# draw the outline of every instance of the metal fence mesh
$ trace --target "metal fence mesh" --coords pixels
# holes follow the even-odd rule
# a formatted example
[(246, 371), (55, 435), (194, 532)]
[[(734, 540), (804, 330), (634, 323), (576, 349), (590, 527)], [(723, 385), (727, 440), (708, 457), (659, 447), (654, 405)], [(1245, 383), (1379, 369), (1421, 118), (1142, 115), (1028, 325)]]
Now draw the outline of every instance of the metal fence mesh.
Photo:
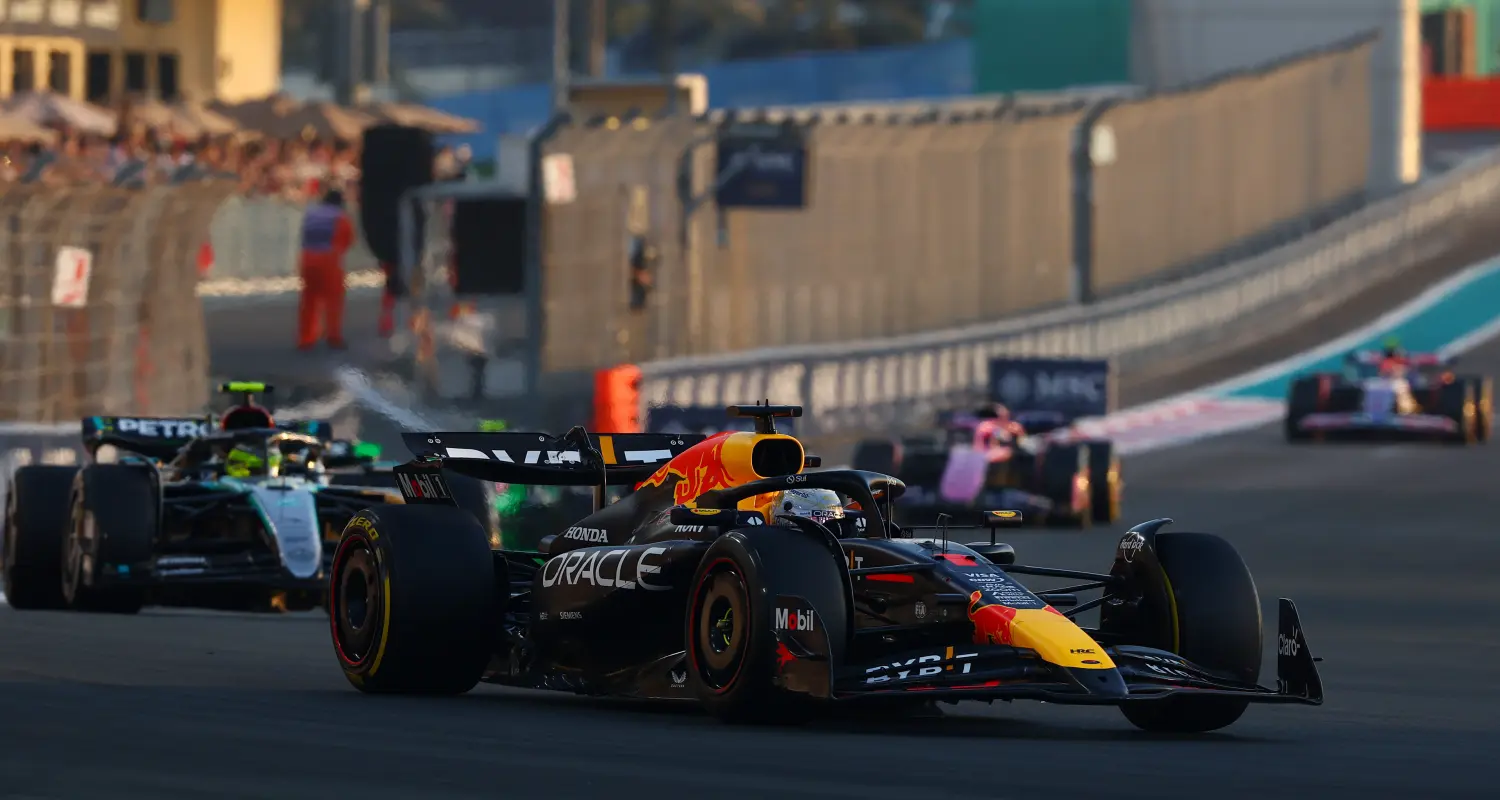
[[(142, 191), (100, 186), (11, 186), (0, 198), (0, 264), (5, 280), (0, 315), (0, 420), (43, 423), (76, 421), (81, 416), (103, 413), (173, 414), (198, 410), (208, 399), (208, 351), (201, 304), (196, 300), (197, 258), (214, 212), (236, 188), (229, 184), (204, 183)], [(77, 308), (54, 305), (52, 293), (61, 247), (86, 248), (93, 256), (86, 303)]]

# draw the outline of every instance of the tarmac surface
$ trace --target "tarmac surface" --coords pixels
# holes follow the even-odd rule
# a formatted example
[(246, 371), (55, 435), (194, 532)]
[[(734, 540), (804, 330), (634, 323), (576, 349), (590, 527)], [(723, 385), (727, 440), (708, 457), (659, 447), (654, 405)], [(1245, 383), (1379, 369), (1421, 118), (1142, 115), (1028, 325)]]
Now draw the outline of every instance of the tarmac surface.
[[(797, 729), (733, 728), (691, 709), (485, 687), (452, 700), (360, 696), (339, 674), (323, 614), (260, 616), (150, 609), (135, 617), (0, 611), (0, 798), (573, 798), (817, 798), (1246, 797), (1491, 797), (1491, 758), (1500, 749), (1497, 614), (1500, 610), (1500, 539), (1493, 528), (1500, 443), (1470, 449), (1419, 444), (1289, 447), (1269, 428), (1127, 460), (1126, 522), (1171, 515), (1178, 529), (1218, 532), (1236, 544), (1257, 579), (1268, 633), (1262, 683), (1274, 680), (1275, 598), (1296, 600), (1328, 692), (1324, 707), (1258, 706), (1223, 733), (1168, 738), (1139, 733), (1114, 710), (1025, 703), (947, 706), (939, 719), (850, 714)], [(374, 328), (375, 304), (368, 296), (349, 299), (350, 353), (292, 352), (293, 303), (211, 313), (216, 373), (286, 382), (294, 402), (331, 389), (333, 367), (365, 358), (358, 335)], [(1119, 527), (1083, 532), (1028, 532), (1011, 535), (1023, 563), (1104, 569)], [(1132, 402), (1187, 388), (1317, 341), (1321, 331), (1293, 331), (1185, 375), (1126, 378)], [(1322, 324), (1331, 336), (1392, 305), (1406, 287), (1376, 287)], [(1490, 344), (1465, 358), (1473, 370), (1500, 374), (1500, 344)], [(1434, 266), (1426, 282), (1457, 269)]]
[[(0, 798), (316, 797), (537, 797), (1015, 798), (1051, 796), (1170, 797), (1488, 797), (1493, 788), (1491, 759), (1499, 747), (1496, 620), (1500, 607), (1500, 539), (1493, 528), (1500, 444), (1468, 448), (1421, 444), (1288, 447), (1272, 428), (1128, 460), (1126, 513), (1130, 522), (1171, 515), (1179, 528), (1217, 532), (1235, 543), (1256, 576), (1268, 629), (1263, 683), (1274, 678), (1275, 598), (1296, 599), (1329, 698), (1322, 708), (1259, 706), (1225, 732), (1195, 737), (1155, 737), (1135, 730), (1114, 709), (963, 703), (932, 719), (850, 716), (798, 729), (726, 728), (692, 709), (596, 701), (567, 695), (481, 687), (462, 699), (362, 697), (338, 673), (323, 615), (252, 616), (152, 610), (133, 618), (0, 611)], [(1114, 531), (1022, 533), (1012, 536), (1022, 562), (1102, 569), (1112, 554)], [(1475, 370), (1500, 372), (1500, 345), (1488, 345), (1466, 359)]]

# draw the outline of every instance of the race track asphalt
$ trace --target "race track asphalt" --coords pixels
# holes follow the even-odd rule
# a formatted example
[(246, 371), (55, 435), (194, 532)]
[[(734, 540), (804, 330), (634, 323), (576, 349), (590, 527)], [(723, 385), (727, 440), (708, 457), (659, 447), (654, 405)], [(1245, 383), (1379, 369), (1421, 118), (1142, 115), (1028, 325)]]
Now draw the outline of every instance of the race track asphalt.
[[(365, 698), (347, 685), (337, 670), (322, 615), (267, 617), (152, 611), (130, 618), (0, 611), (0, 798), (337, 797), (384, 798), (895, 798), (1188, 797), (1445, 798), (1492, 797), (1500, 691), (1497, 685), (1500, 539), (1495, 528), (1500, 443), (1468, 449), (1417, 444), (1288, 448), (1270, 428), (1126, 462), (1128, 519), (1173, 516), (1181, 529), (1216, 531), (1235, 542), (1256, 576), (1269, 629), (1263, 681), (1273, 680), (1276, 597), (1296, 599), (1312, 650), (1320, 656), (1328, 700), (1323, 707), (1255, 707), (1227, 732), (1183, 739), (1138, 733), (1115, 711), (1034, 704), (963, 704), (932, 720), (853, 716), (794, 730), (730, 728), (692, 711), (482, 687), (464, 698)], [(1097, 530), (1079, 533), (1026, 533), (1012, 536), (1023, 562), (1103, 569), (1112, 551), (1114, 535)], [(1500, 345), (1489, 345), (1466, 359), (1476, 369), (1500, 373)]]

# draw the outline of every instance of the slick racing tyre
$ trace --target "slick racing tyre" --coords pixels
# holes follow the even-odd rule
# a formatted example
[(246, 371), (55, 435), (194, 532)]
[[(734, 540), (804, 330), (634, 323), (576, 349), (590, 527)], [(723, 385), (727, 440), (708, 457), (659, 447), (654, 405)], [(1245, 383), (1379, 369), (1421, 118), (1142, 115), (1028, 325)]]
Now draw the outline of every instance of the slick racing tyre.
[[(1254, 685), (1259, 677), (1263, 639), (1259, 597), (1251, 574), (1236, 550), (1223, 538), (1205, 533), (1173, 532), (1157, 534), (1154, 547), (1166, 581), (1172, 608), (1152, 610), (1169, 618), (1163, 629), (1173, 632), (1172, 641), (1157, 645), (1203, 667), (1227, 673), (1246, 685)], [(1125, 717), (1140, 729), (1156, 732), (1197, 733), (1221, 729), (1235, 722), (1249, 706), (1248, 698), (1175, 696), (1152, 702), (1129, 703), (1120, 707)]]
[(109, 587), (107, 576), (121, 574), (150, 562), (154, 554), (154, 542), (158, 530), (159, 490), (151, 472), (138, 467), (110, 464), (92, 464), (78, 471), (74, 481), (70, 518), (63, 550), (62, 589), (66, 604), (75, 610), (106, 613), (134, 614), (140, 611), (144, 603), (144, 589), (132, 586)]
[(773, 575), (787, 587), (783, 590), (806, 598), (818, 612), (817, 622), (834, 651), (828, 660), (834, 663), (848, 634), (843, 589), (848, 579), (840, 561), (809, 536), (774, 527), (736, 531), (718, 538), (706, 551), (695, 574), (689, 594), (685, 635), (690, 686), (708, 711), (723, 722), (753, 724), (795, 724), (807, 721), (817, 708), (810, 696), (778, 687), (783, 661), (777, 654), (789, 656), (773, 628), (777, 591), (767, 585)]
[(1491, 379), (1478, 376), (1459, 376), (1455, 382), (1471, 385), (1475, 405), (1475, 442), (1487, 442), (1490, 437), (1493, 407), (1493, 383)]
[(1437, 413), (1454, 421), (1458, 428), (1457, 433), (1450, 435), (1447, 441), (1452, 444), (1465, 445), (1474, 444), (1480, 442), (1480, 416), (1476, 385), (1469, 381), (1459, 380), (1439, 386)]
[(1077, 499), (1082, 507), (1074, 509), (1075, 491), (1080, 477), (1088, 478), (1090, 474), (1090, 446), (1085, 444), (1067, 444), (1049, 446), (1038, 455), (1038, 476), (1042, 493), (1054, 506), (1046, 522), (1050, 526), (1089, 528), (1095, 519), (1092, 488)]
[(3, 538), (3, 590), (9, 605), (16, 610), (57, 610), (65, 607), (60, 579), (64, 536), (69, 522), (69, 502), (76, 466), (33, 465), (20, 467), (14, 472), (7, 491)]
[(478, 683), (489, 660), (499, 615), (495, 569), (487, 534), (470, 512), (454, 507), (415, 505), (382, 505), (363, 510), (349, 522), (336, 548), (330, 571), (330, 625), (336, 657), (348, 681), (361, 692), (454, 695), (468, 692)]
[(1123, 485), (1120, 460), (1112, 442), (1100, 440), (1086, 442), (1089, 449), (1089, 472), (1091, 499), (1092, 521), (1111, 525), (1122, 517)]
[(899, 447), (895, 441), (887, 439), (870, 439), (862, 441), (855, 447), (851, 461), (853, 469), (895, 476), (900, 467), (900, 458)]
[(1285, 439), (1290, 443), (1303, 443), (1313, 439), (1313, 435), (1309, 432), (1300, 429), (1301, 419), (1318, 411), (1321, 404), (1322, 378), (1315, 376), (1307, 376), (1295, 379), (1290, 387), (1284, 424)]

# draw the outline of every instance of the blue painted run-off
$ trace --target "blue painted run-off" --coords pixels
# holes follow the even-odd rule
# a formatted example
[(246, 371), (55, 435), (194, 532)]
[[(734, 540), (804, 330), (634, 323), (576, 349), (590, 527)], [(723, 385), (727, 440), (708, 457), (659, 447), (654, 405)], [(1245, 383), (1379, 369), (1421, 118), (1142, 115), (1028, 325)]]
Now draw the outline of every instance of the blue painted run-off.
[(1358, 343), (1337, 352), (1289, 366), (1278, 374), (1241, 387), (1227, 388), (1221, 396), (1229, 397), (1285, 400), (1290, 382), (1296, 375), (1317, 371), (1338, 371), (1348, 351), (1378, 348), (1386, 337), (1395, 335), (1408, 352), (1435, 352), (1489, 325), (1500, 318), (1500, 263), (1494, 263), (1478, 271), (1469, 279), (1453, 286), (1452, 290), (1405, 319), (1390, 325), (1376, 326), (1366, 331)]

